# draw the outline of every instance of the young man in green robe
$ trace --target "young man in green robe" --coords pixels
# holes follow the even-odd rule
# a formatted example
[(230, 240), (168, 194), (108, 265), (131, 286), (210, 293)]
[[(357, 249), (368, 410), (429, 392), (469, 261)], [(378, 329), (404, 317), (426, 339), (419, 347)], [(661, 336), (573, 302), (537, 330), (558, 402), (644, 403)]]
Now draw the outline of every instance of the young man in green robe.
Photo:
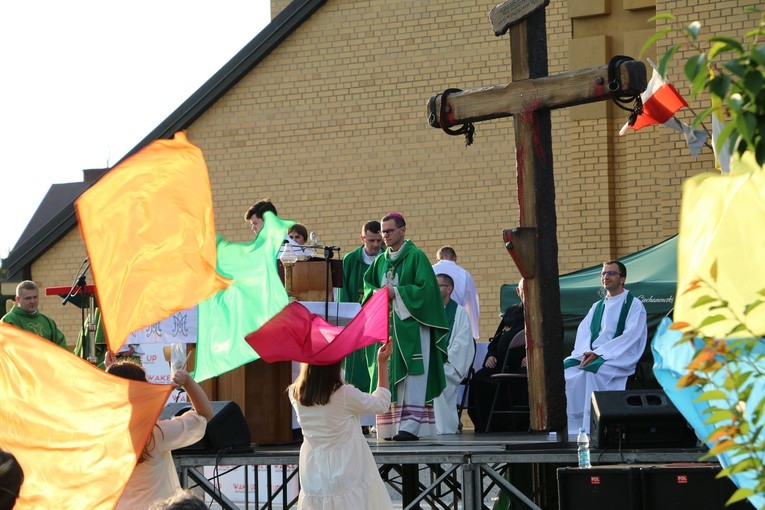
[[(382, 237), (380, 233), (381, 227), (379, 221), (373, 220), (364, 224), (360, 237), (362, 245), (345, 255), (343, 259), (343, 284), (339, 292), (339, 301), (361, 303), (364, 295), (364, 274), (373, 262), (382, 252)], [(374, 364), (377, 354), (377, 345), (371, 345), (365, 348), (359, 349), (346, 357), (344, 361), (345, 381), (368, 393), (372, 393), (371, 380), (369, 366)]]
[(64, 335), (58, 328), (54, 321), (38, 311), (39, 301), (39, 291), (37, 285), (28, 279), (16, 285), (15, 306), (0, 319), (4, 322), (33, 333), (50, 341), (66, 349), (67, 345)]
[(383, 239), (387, 248), (383, 254), (375, 260), (364, 276), (365, 300), (377, 291), (387, 292), (390, 304), (390, 333), (395, 351), (390, 359), (389, 375), (392, 403), (389, 412), (377, 417), (378, 437), (400, 441), (409, 441), (436, 434), (432, 402), (445, 388), (444, 364), (447, 354), (449, 329), (437, 280), (426, 255), (409, 240), (405, 240), (406, 223), (402, 214), (393, 212), (385, 216), (381, 222)]

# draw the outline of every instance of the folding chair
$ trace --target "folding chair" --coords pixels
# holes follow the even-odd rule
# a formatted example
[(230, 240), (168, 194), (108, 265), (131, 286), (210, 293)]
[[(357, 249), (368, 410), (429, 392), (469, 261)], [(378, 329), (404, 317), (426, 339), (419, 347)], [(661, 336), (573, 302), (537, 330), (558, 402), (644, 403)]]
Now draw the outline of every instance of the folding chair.
[[(519, 332), (514, 336), (509, 345), (504, 359), (501, 372), (491, 375), (491, 379), (496, 382), (495, 394), (491, 408), (487, 420), (485, 432), (490, 432), (492, 422), (494, 415), (516, 415), (518, 416), (529, 415), (529, 404), (518, 404), (512, 401), (511, 392), (511, 384), (523, 383), (528, 384), (528, 377), (526, 372), (509, 372), (508, 362), (510, 356), (511, 350), (522, 346), (525, 347), (525, 329)], [(506, 391), (510, 401), (510, 406), (506, 409), (497, 409), (497, 405), (500, 397), (501, 391)]]
[(462, 427), (461, 416), (463, 409), (467, 408), (466, 403), (468, 400), (469, 393), (472, 379), (475, 372), (474, 368), (475, 358), (477, 350), (476, 340), (473, 338), (473, 344), (474, 350), (473, 359), (470, 367), (465, 377), (460, 383), (462, 387), (462, 394), (459, 402), (457, 405), (457, 409), (459, 422), (458, 429), (461, 433)]

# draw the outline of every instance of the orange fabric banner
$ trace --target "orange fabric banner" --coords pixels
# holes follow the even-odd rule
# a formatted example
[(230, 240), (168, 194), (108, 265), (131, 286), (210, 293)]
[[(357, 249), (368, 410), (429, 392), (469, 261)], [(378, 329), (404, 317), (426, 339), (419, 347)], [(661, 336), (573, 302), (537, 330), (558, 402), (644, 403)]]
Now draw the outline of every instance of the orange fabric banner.
[(79, 198), (75, 203), (80, 231), (87, 249), (108, 344), (112, 352), (117, 352), (130, 333), (198, 303), (227, 287), (229, 281), (216, 274), (216, 244), (212, 200), (207, 169), (201, 150), (187, 141), (185, 134), (179, 131), (172, 140), (157, 140), (111, 170)]
[(0, 447), (14, 454), (24, 470), (25, 478), (15, 509), (112, 509), (118, 500), (168, 397), (171, 387), (128, 380), (107, 374), (49, 341), (4, 323), (0, 324)]

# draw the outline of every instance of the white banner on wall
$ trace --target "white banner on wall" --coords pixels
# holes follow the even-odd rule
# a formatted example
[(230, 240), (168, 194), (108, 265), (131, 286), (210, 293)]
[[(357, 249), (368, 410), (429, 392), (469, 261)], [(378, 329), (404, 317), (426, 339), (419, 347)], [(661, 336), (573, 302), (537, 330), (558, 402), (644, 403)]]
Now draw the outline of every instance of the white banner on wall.
[(182, 343), (196, 343), (198, 332), (198, 311), (196, 305), (195, 307), (180, 311), (165, 319), (159, 322), (141, 329), (130, 334), (126, 343), (131, 344), (144, 344), (157, 343), (161, 344)]

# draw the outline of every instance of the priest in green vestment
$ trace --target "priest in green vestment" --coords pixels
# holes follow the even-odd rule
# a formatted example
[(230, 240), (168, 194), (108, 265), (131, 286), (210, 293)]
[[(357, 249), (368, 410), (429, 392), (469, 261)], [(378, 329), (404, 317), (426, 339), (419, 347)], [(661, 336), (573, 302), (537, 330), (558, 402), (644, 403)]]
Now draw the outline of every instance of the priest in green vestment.
[[(362, 245), (345, 255), (343, 259), (343, 284), (339, 292), (339, 301), (361, 303), (364, 295), (364, 274), (376, 258), (381, 254), (382, 241), (380, 222), (373, 220), (364, 224), (360, 237)], [(344, 361), (345, 381), (355, 386), (362, 391), (369, 393), (373, 391), (369, 366), (375, 365), (377, 354), (377, 345), (375, 344), (357, 350), (346, 357)]]
[(39, 312), (39, 291), (37, 285), (28, 279), (18, 284), (16, 289), (15, 306), (0, 319), (4, 322), (35, 334), (48, 340), (66, 349), (67, 345), (64, 335), (53, 320)]
[(426, 255), (409, 240), (405, 240), (406, 223), (401, 213), (390, 213), (382, 219), (382, 235), (387, 248), (383, 254), (375, 260), (364, 276), (365, 300), (377, 291), (387, 292), (390, 304), (390, 334), (395, 348), (390, 360), (389, 376), (392, 401), (390, 412), (377, 416), (378, 437), (400, 441), (416, 440), (420, 437), (436, 435), (432, 402), (445, 388), (444, 363), (447, 359), (448, 337), (449, 329), (437, 280)]

